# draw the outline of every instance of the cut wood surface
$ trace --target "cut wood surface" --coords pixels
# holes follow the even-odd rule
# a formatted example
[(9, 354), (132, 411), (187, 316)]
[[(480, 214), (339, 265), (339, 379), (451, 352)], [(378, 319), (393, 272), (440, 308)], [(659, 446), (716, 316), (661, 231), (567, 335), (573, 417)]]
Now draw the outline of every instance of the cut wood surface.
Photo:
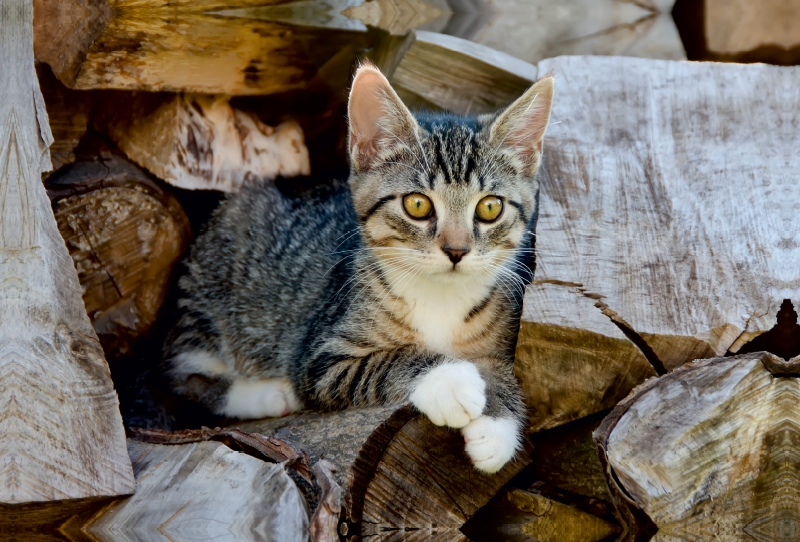
[(460, 530), (464, 523), (489, 501), (506, 482), (529, 462), (527, 449), (495, 475), (486, 475), (476, 470), (464, 452), (464, 441), (459, 431), (435, 426), (408, 406), (399, 408), (388, 406), (365, 409), (356, 409), (327, 414), (305, 413), (281, 419), (265, 420), (236, 424), (242, 430), (273, 435), (297, 444), (307, 451), (313, 463), (320, 459), (328, 460), (336, 469), (332, 478), (343, 490), (343, 516), (339, 520), (338, 530), (348, 540), (393, 541), (410, 540), (459, 541), (466, 540)]
[[(58, 78), (72, 89), (107, 88), (156, 91), (184, 91), (215, 94), (242, 95), (266, 94), (300, 88), (314, 77), (318, 69), (350, 43), (366, 37), (366, 28), (361, 21), (340, 14), (355, 3), (342, 0), (315, 3), (298, 0), (275, 6), (260, 0), (182, 0), (166, 3), (159, 0), (37, 0), (36, 58), (50, 65)], [(272, 15), (258, 12), (263, 8), (281, 9)]]
[(492, 0), (494, 17), (471, 38), (476, 42), (513, 55), (532, 63), (548, 58), (564, 55), (616, 55), (675, 60), (684, 60), (686, 56), (678, 31), (671, 15), (674, 0), (561, 0), (557, 2), (550, 0)]
[(706, 46), (713, 53), (732, 55), (770, 46), (786, 50), (800, 46), (800, 19), (797, 15), (800, 4), (797, 0), (704, 0), (704, 19)]
[[(797, 511), (800, 506), (797, 474), (800, 468), (797, 444), (800, 439), (800, 413), (797, 406), (800, 395), (800, 357), (787, 362), (766, 352), (733, 357), (702, 360), (689, 364), (659, 379), (654, 379), (639, 387), (608, 416), (594, 436), (607, 460), (609, 482), (616, 490), (619, 505), (634, 511), (623, 511), (622, 516), (633, 517), (636, 511), (643, 511), (659, 527), (653, 542), (673, 542), (695, 540), (717, 540), (725, 542), (744, 540), (772, 541), (797, 539), (800, 534)], [(629, 526), (625, 540), (634, 540), (635, 527)]]
[(392, 85), (407, 105), (413, 108), (444, 109), (460, 114), (479, 114), (493, 112), (511, 103), (536, 80), (536, 67), (499, 51), (452, 36), (423, 31), (417, 31), (410, 34), (408, 38), (387, 44), (388, 51), (380, 50), (374, 60), (390, 77)]
[(210, 540), (266, 542), (304, 542), (308, 540), (309, 515), (304, 498), (281, 464), (268, 463), (244, 453), (233, 451), (222, 443), (209, 441), (177, 445), (162, 445), (128, 440), (128, 447), (137, 482), (136, 495), (110, 504), (86, 523), (82, 529), (100, 542), (157, 542)]
[(44, 102), (36, 79), (32, 42), (33, 9), (31, 0), (1, 0), (0, 5), (0, 65), (4, 66), (0, 86), (0, 275), (0, 487), (0, 503), (35, 502), (131, 494), (135, 487), (117, 400), (103, 352), (84, 309), (76, 272), (60, 235), (41, 181), (41, 172), (51, 169), (48, 149), (52, 139)]
[(170, 285), (173, 268), (187, 249), (191, 236), (189, 222), (177, 200), (143, 171), (123, 158), (105, 153), (99, 160), (78, 162), (64, 168), (48, 178), (46, 185), (58, 226), (77, 270), (86, 309), (109, 361), (131, 354), (138, 342), (148, 335), (159, 314)]
[(97, 128), (107, 134), (129, 158), (166, 182), (185, 189), (212, 189), (234, 193), (243, 183), (270, 180), (279, 176), (288, 177), (310, 174), (308, 151), (304, 143), (302, 130), (297, 123), (288, 120), (275, 128), (265, 125), (255, 116), (230, 107), (228, 98), (198, 95), (165, 96), (141, 93), (126, 100), (110, 99), (95, 122)]
[(599, 542), (605, 540), (620, 532), (619, 526), (590, 514), (535, 493), (516, 488), (505, 490), (498, 499), (481, 511), (465, 530), (470, 539), (479, 542), (499, 541), (506, 542)]
[[(526, 290), (516, 370), (533, 407), (534, 427), (547, 427), (608, 407), (636, 383), (656, 371), (669, 370), (695, 359), (737, 352), (748, 341), (772, 328), (784, 298), (800, 305), (800, 248), (792, 234), (800, 230), (800, 216), (796, 213), (798, 194), (792, 173), (797, 167), (791, 127), (798, 96), (789, 82), (797, 72), (793, 69), (753, 65), (698, 64), (614, 57), (563, 57), (538, 63), (539, 73), (555, 70), (558, 83), (539, 181), (541, 189), (539, 219), (536, 228), (536, 266), (533, 284)], [(587, 339), (600, 346), (581, 350)]]

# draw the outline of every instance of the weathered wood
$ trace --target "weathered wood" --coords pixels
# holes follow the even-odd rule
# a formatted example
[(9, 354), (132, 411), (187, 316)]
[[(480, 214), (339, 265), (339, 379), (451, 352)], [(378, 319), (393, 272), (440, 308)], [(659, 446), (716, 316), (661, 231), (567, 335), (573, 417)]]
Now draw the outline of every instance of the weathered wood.
[(332, 477), (343, 490), (344, 515), (339, 519), (338, 531), (349, 540), (399, 541), (404, 540), (464, 540), (459, 528), (494, 496), (503, 485), (529, 462), (527, 449), (495, 475), (487, 475), (475, 470), (465, 453), (463, 439), (458, 431), (435, 426), (408, 406), (398, 408), (389, 406), (366, 409), (357, 409), (328, 414), (306, 413), (281, 419), (247, 422), (238, 426), (245, 431), (272, 434), (299, 444), (308, 452), (312, 462), (323, 456), (337, 468)]
[(686, 56), (679, 34), (671, 16), (674, 0), (645, 0), (632, 2), (627, 0), (564, 0), (557, 2), (546, 0), (492, 0), (496, 16), (471, 39), (491, 48), (511, 54), (531, 63), (563, 55), (616, 55), (675, 60), (684, 60)]
[(0, 473), (0, 503), (38, 502), (65, 499), (82, 499), (133, 493), (134, 482), (117, 400), (102, 351), (83, 305), (76, 273), (57, 228), (40, 176), (51, 167), (47, 149), (52, 140), (45, 108), (34, 70), (32, 26), (33, 10), (31, 0), (1, 0), (0, 5), (0, 65), (4, 66), (0, 84), (0, 277)]
[(505, 542), (601, 542), (620, 532), (619, 526), (572, 507), (547, 498), (543, 496), (516, 488), (503, 491), (500, 497), (480, 512), (464, 530), (473, 542), (492, 542), (501, 540)]
[(174, 540), (213, 540), (283, 542), (302, 542), (308, 539), (308, 510), (302, 495), (281, 464), (269, 463), (230, 449), (221, 443), (208, 441), (181, 445), (159, 445), (130, 440), (127, 445), (137, 479), (137, 491), (133, 497), (112, 503), (99, 512), (84, 525), (83, 529), (101, 542), (166, 542)]
[(536, 80), (536, 67), (504, 53), (456, 37), (424, 31), (416, 31), (406, 40), (395, 40), (375, 52), (375, 61), (390, 78), (393, 87), (409, 107), (448, 110), (461, 114), (477, 114), (493, 112), (511, 103)]
[[(315, 76), (317, 69), (351, 42), (366, 39), (366, 26), (339, 13), (353, 3), (342, 0), (312, 3), (298, 1), (266, 6), (264, 0), (184, 0), (166, 3), (160, 0), (39, 0), (37, 12), (37, 59), (49, 64), (58, 78), (72, 89), (107, 88), (156, 91), (183, 91), (214, 94), (243, 95), (269, 94), (302, 87)], [(51, 45), (48, 40), (51, 35), (68, 36)]]
[(154, 444), (176, 445), (210, 441), (222, 442), (229, 448), (239, 451), (245, 451), (250, 455), (260, 457), (270, 461), (283, 463), (287, 467), (291, 467), (307, 480), (310, 480), (309, 458), (306, 453), (289, 442), (273, 437), (242, 431), (237, 429), (208, 428), (204, 427), (200, 429), (189, 429), (173, 432), (161, 430), (137, 428), (131, 428), (130, 432), (136, 441)]
[[(800, 249), (790, 232), (800, 231), (793, 174), (798, 162), (790, 140), (791, 113), (799, 97), (789, 82), (793, 72), (783, 68), (750, 65), (696, 64), (626, 58), (568, 57), (539, 62), (539, 72), (554, 70), (560, 77), (540, 175), (541, 199), (536, 235), (537, 256), (534, 283), (526, 290), (517, 369), (530, 402), (544, 414), (559, 412), (558, 423), (597, 411), (609, 405), (604, 389), (617, 400), (630, 386), (652, 374), (630, 343), (635, 345), (656, 371), (669, 370), (694, 359), (734, 353), (751, 339), (775, 326), (777, 311), (784, 299), (800, 302)], [(559, 348), (547, 349), (537, 341), (546, 329), (558, 334)], [(603, 347), (578, 350), (588, 338)], [(597, 327), (604, 317), (630, 341), (626, 341), (611, 326)], [(543, 371), (550, 371), (540, 387)], [(592, 380), (602, 383), (598, 390)]]
[(73, 151), (78, 145), (79, 141), (87, 130), (88, 118), (95, 97), (94, 93), (85, 91), (75, 91), (67, 88), (59, 81), (55, 77), (49, 67), (41, 63), (37, 63), (36, 69), (39, 82), (47, 110), (51, 130), (54, 140), (49, 150), (54, 171), (65, 165), (74, 162), (76, 158)]
[(704, 18), (706, 46), (711, 53), (733, 56), (758, 49), (772, 47), (786, 51), (800, 46), (800, 20), (797, 16), (800, 4), (797, 0), (704, 0)]
[[(658, 526), (658, 533), (652, 541), (705, 540), (792, 540), (800, 536), (797, 517), (800, 498), (796, 476), (800, 469), (797, 444), (800, 439), (800, 422), (797, 405), (800, 395), (800, 357), (787, 362), (766, 352), (694, 362), (639, 387), (606, 418), (595, 437), (608, 462), (609, 484), (616, 487), (620, 506), (634, 509), (620, 515), (643, 511)], [(635, 528), (630, 527), (625, 540), (634, 540)]]
[[(657, 374), (641, 351), (597, 306), (600, 301), (588, 296), (576, 285), (540, 281), (528, 287), (526, 296), (536, 302), (525, 302), (517, 343), (515, 371), (532, 410), (530, 428), (532, 432), (548, 429), (604, 409), (613, 407), (644, 379)], [(547, 256), (539, 252), (538, 260), (547, 260)]]
[(75, 265), (83, 291), (83, 302), (109, 362), (130, 354), (143, 339), (147, 337), (156, 321), (169, 288), (174, 267), (187, 248), (191, 237), (189, 222), (177, 200), (143, 171), (123, 158), (105, 152), (96, 161), (74, 163), (49, 177), (46, 185), (58, 226)]
[(129, 158), (166, 182), (185, 189), (213, 189), (234, 193), (245, 182), (259, 182), (281, 176), (288, 177), (310, 174), (308, 151), (304, 144), (302, 129), (295, 122), (287, 121), (274, 128), (267, 126), (256, 117), (231, 107), (228, 98), (197, 95), (164, 96), (141, 93), (134, 96), (112, 98), (104, 105), (103, 112), (95, 121), (96, 127), (107, 134)]
[(533, 443), (532, 461), (527, 470), (528, 475), (537, 481), (546, 483), (556, 490), (562, 490), (577, 496), (581, 496), (611, 504), (612, 498), (606, 483), (605, 471), (598, 457), (596, 445), (591, 435), (604, 419), (603, 414), (595, 414), (546, 431), (541, 431), (530, 436)]

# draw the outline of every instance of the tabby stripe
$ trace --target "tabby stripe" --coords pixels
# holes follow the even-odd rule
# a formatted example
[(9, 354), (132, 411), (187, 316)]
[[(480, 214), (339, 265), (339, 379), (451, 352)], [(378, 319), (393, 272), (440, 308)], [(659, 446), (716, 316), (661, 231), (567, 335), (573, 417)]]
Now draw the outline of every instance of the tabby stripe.
[(351, 380), (349, 385), (348, 396), (350, 399), (352, 404), (356, 404), (356, 394), (357, 388), (362, 379), (362, 377), (367, 365), (373, 354), (369, 354), (369, 355), (359, 360), (355, 374)]
[(497, 285), (494, 285), (486, 297), (470, 310), (470, 311), (463, 322), (467, 323), (473, 318), (481, 312), (488, 306), (494, 295)]
[(517, 209), (519, 213), (523, 216), (526, 216), (525, 210), (524, 206), (520, 203), (512, 200), (508, 200), (508, 203)]
[(440, 138), (435, 138), (435, 142), (434, 149), (436, 154), (437, 160), (442, 171), (444, 178), (446, 184), (451, 184), (452, 181), (441, 150), (441, 145), (442, 143)]
[(386, 203), (393, 200), (398, 196), (394, 195), (388, 195), (390, 196), (385, 196), (377, 201), (365, 214), (360, 217), (361, 222), (364, 222)]

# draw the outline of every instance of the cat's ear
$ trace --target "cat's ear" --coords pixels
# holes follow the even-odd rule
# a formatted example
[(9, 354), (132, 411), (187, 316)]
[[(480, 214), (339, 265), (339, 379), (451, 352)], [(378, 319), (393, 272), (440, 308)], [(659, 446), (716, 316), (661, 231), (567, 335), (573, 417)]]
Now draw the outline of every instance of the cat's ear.
[(533, 177), (537, 172), (541, 159), (543, 138), (550, 118), (554, 89), (554, 77), (549, 74), (537, 82), (497, 117), (491, 126), (489, 139), (498, 151), (510, 152), (516, 159), (520, 161), (526, 176)]
[(412, 146), (417, 136), (417, 124), (413, 116), (403, 103), (381, 72), (372, 65), (367, 64), (358, 69), (351, 88), (348, 107), (349, 129), (349, 149), (352, 165), (355, 171), (364, 171), (379, 163), (394, 146)]

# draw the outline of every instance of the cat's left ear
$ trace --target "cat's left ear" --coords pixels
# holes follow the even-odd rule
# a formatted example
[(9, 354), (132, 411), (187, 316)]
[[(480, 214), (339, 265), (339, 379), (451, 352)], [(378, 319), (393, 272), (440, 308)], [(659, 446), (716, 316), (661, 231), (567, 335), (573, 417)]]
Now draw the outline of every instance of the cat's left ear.
[(554, 79), (552, 75), (547, 75), (536, 83), (504, 111), (499, 116), (491, 126), (489, 140), (498, 151), (510, 152), (522, 165), (524, 174), (529, 177), (533, 177), (538, 170), (541, 160), (543, 138), (550, 118), (554, 89)]
[(365, 171), (381, 162), (381, 155), (386, 156), (395, 146), (404, 146), (413, 147), (416, 143), (418, 125), (412, 114), (404, 104), (380, 71), (369, 63), (359, 68), (353, 81), (348, 104), (349, 130), (349, 147), (351, 163), (355, 171)]

